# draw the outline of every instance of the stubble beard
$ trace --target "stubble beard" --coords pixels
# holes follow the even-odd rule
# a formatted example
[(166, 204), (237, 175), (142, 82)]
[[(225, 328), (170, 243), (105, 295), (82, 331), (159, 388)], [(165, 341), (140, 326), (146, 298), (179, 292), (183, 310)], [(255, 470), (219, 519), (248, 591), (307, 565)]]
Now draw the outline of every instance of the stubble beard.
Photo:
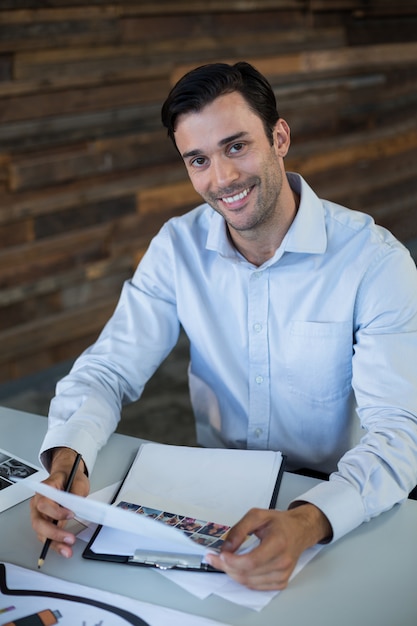
[[(262, 226), (267, 227), (275, 213), (282, 187), (282, 177), (278, 175), (272, 182), (269, 175), (262, 181), (260, 177), (253, 177), (247, 181), (244, 185), (235, 186), (224, 189), (215, 194), (208, 194), (205, 200), (213, 209), (222, 216), (230, 228), (238, 232), (242, 233), (255, 230)], [(254, 208), (247, 216), (245, 221), (239, 220), (240, 210), (236, 212), (237, 219), (234, 219), (233, 213), (228, 213), (221, 208), (219, 198), (230, 195), (235, 195), (249, 188), (251, 189), (251, 193), (259, 193)], [(266, 190), (266, 193), (262, 194), (262, 189)], [(247, 211), (245, 207), (241, 211)]]

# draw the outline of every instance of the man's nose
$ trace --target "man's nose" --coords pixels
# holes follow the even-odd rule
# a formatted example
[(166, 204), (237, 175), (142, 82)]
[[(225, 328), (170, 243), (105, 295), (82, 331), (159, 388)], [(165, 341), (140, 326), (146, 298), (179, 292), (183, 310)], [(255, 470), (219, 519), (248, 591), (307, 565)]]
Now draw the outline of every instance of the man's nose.
[(214, 186), (220, 189), (225, 189), (236, 181), (239, 177), (239, 173), (233, 161), (233, 160), (226, 158), (220, 158), (212, 160), (212, 182)]

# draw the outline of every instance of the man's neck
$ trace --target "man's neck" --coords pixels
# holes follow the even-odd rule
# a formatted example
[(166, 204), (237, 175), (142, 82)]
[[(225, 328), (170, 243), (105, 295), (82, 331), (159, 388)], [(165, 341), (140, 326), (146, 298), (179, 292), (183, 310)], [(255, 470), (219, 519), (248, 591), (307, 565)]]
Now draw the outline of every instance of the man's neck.
[(273, 243), (252, 241), (245, 237), (236, 237), (236, 233), (230, 235), (231, 239), (233, 245), (248, 262), (258, 267), (262, 265), (271, 258), (272, 258), (279, 247), (282, 241)]

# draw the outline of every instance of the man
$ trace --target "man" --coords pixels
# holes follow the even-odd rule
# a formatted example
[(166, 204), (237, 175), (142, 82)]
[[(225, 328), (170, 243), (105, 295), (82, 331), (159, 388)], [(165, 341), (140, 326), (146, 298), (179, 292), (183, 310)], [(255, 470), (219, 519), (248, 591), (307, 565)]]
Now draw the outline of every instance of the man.
[[(280, 450), (287, 455), (289, 469), (309, 468), (331, 473), (330, 478), (303, 495), (285, 511), (251, 510), (231, 531), (225, 550), (210, 562), (247, 586), (257, 589), (284, 589), (302, 551), (318, 542), (333, 541), (404, 499), (417, 481), (417, 270), (406, 249), (368, 216), (319, 199), (299, 175), (285, 173), (284, 160), (290, 145), (290, 127), (277, 113), (274, 95), (268, 81), (247, 63), (208, 65), (190, 72), (172, 89), (162, 109), (162, 120), (183, 159), (193, 185), (206, 203), (185, 215), (169, 221), (154, 239), (131, 281), (125, 283), (117, 309), (96, 343), (78, 359), (72, 371), (59, 385), (50, 409), (50, 427), (41, 451), (52, 484), (62, 489), (76, 450), (81, 453), (90, 473), (98, 450), (117, 426), (122, 403), (138, 399), (146, 382), (176, 343), (181, 323), (190, 340), (190, 393), (196, 419), (198, 441), (203, 445)], [(37, 495), (32, 500), (32, 523), (41, 540), (50, 537), (56, 550), (68, 558), (76, 537), (51, 520), (64, 520), (71, 513)], [(244, 537), (252, 531), (261, 539), (259, 546), (247, 555), (234, 554)], [(85, 495), (88, 491), (88, 478), (80, 469), (72, 491)], [(355, 430), (356, 422), (362, 429), (362, 439)]]

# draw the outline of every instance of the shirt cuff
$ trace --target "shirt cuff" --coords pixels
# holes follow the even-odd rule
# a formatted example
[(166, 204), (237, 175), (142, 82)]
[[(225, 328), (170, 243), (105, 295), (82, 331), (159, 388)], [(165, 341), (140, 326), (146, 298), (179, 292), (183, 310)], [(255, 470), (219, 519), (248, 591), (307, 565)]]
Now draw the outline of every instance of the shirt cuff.
[(290, 504), (289, 508), (305, 503), (311, 503), (321, 510), (328, 520), (332, 528), (333, 535), (330, 541), (333, 542), (340, 538), (358, 526), (365, 521), (365, 512), (361, 497), (357, 490), (350, 485), (336, 479), (322, 482), (300, 496)]
[(51, 467), (51, 462), (52, 458), (51, 453), (53, 448), (65, 447), (70, 448), (81, 454), (89, 477), (91, 475), (97, 456), (98, 451), (96, 443), (88, 432), (77, 429), (70, 428), (66, 425), (62, 427), (55, 427), (48, 431), (41, 446), (39, 454), (39, 459), (44, 468), (49, 472)]

